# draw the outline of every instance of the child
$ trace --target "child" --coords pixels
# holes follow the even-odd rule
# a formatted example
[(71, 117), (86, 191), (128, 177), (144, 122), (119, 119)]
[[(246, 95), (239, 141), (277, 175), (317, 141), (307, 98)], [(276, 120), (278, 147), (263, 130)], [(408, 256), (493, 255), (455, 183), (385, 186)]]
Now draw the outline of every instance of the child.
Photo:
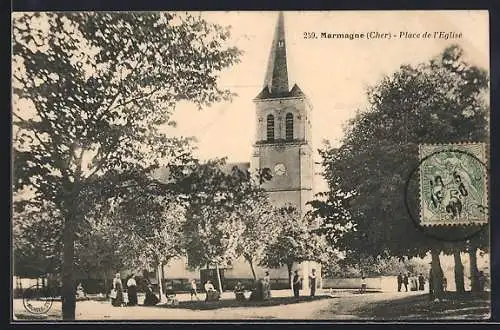
[(362, 294), (366, 292), (367, 286), (365, 277), (363, 274), (362, 278), (362, 282), (360, 292)]
[(197, 294), (197, 287), (196, 280), (192, 279), (194, 280), (191, 280), (191, 291), (190, 289), (191, 300), (193, 300), (193, 295), (198, 301), (200, 300)]

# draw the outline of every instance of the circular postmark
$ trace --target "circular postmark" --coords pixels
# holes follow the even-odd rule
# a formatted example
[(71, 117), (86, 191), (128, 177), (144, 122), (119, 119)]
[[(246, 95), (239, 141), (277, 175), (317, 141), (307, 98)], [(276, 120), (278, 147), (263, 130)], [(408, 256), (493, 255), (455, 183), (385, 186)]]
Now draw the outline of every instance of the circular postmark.
[(48, 292), (50, 291), (46, 288), (41, 288), (37, 285), (33, 285), (25, 290), (23, 294), (23, 305), (27, 311), (33, 314), (44, 314), (48, 312), (52, 307), (54, 298)]
[(410, 173), (405, 184), (404, 201), (407, 212), (414, 226), (424, 234), (437, 240), (449, 242), (466, 241), (484, 231), (488, 224), (487, 165), (471, 151), (457, 148), (453, 148), (432, 149), (422, 155), (418, 165)]

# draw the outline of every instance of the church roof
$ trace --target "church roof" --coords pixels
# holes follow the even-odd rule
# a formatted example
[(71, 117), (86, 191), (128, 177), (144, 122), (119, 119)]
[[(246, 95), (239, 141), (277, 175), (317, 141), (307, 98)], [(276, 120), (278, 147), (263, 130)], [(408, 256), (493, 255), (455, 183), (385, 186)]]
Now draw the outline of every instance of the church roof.
[[(161, 167), (153, 171), (152, 175), (153, 177), (161, 182), (166, 183), (171, 182), (171, 179), (172, 180), (170, 171), (168, 167)], [(250, 162), (233, 162), (231, 163), (227, 163), (221, 166), (221, 171), (227, 174), (231, 173), (234, 166), (238, 167), (239, 170), (244, 171), (249, 171), (250, 167)]]
[(221, 170), (228, 174), (231, 173), (231, 172), (235, 165), (239, 170), (244, 171), (248, 171), (250, 168), (250, 162), (235, 162), (231, 163), (227, 163)]
[(294, 85), (290, 92), (291, 96), (303, 96), (305, 95), (302, 90), (301, 90), (297, 84), (294, 84)]
[(256, 98), (257, 99), (264, 99), (288, 97), (300, 96), (304, 95), (296, 83), (290, 91), (287, 60), (284, 18), (283, 12), (280, 12), (279, 15), (269, 57), (266, 74), (264, 80), (263, 88)]

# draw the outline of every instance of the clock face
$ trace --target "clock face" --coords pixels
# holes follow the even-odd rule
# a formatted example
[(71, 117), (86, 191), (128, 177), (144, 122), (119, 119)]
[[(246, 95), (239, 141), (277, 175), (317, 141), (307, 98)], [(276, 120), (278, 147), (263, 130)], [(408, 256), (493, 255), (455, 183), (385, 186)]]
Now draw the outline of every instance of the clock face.
[(286, 174), (286, 168), (284, 164), (280, 163), (279, 163), (275, 165), (274, 170), (276, 174), (277, 175), (281, 175), (279, 176)]

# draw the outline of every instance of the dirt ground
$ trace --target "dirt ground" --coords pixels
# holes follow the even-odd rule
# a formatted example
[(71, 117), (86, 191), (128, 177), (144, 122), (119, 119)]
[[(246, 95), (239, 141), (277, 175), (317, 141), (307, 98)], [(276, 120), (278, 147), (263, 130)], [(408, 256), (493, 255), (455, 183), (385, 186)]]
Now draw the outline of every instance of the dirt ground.
[[(273, 319), (286, 320), (375, 320), (432, 319), (481, 319), (489, 316), (489, 296), (479, 296), (472, 299), (458, 299), (451, 297), (440, 302), (433, 302), (428, 299), (428, 295), (420, 292), (401, 292), (356, 294), (352, 292), (342, 292), (322, 291), (313, 299), (304, 296), (298, 301), (293, 298), (288, 290), (278, 290), (272, 292), (272, 298), (269, 302), (257, 303), (250, 302), (244, 303), (236, 302), (232, 293), (224, 293), (221, 301), (207, 303), (203, 301), (204, 295), (200, 295), (201, 301), (190, 302), (190, 295), (178, 295), (180, 304), (176, 306), (162, 304), (152, 307), (137, 306), (131, 307), (114, 307), (107, 301), (100, 301), (90, 300), (77, 302), (76, 313), (76, 320), (238, 320), (269, 320)], [(21, 299), (16, 299), (13, 304), (15, 319), (20, 320), (61, 320), (61, 305), (60, 301), (55, 301), (48, 314), (35, 316), (26, 311)]]

